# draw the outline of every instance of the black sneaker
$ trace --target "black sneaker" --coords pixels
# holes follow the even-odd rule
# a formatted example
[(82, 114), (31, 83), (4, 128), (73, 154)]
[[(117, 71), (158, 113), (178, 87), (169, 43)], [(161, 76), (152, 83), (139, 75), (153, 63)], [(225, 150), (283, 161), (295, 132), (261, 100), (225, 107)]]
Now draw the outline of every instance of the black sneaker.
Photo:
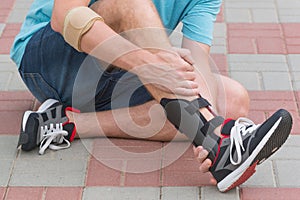
[(39, 145), (39, 154), (43, 154), (47, 148), (54, 150), (58, 150), (68, 148), (70, 147), (70, 144), (74, 139), (76, 132), (76, 128), (74, 123), (70, 123), (66, 115), (66, 111), (68, 110), (76, 112), (80, 112), (79, 111), (70, 107), (66, 107), (56, 100), (52, 99), (49, 99), (43, 103), (36, 112), (34, 111), (26, 111), (23, 116), (21, 127), (21, 130), (19, 138), (18, 147), (21, 146), (21, 149), (25, 151), (30, 151)]
[(261, 163), (265, 160), (280, 148), (289, 136), (292, 126), (292, 116), (285, 110), (280, 109), (275, 113), (261, 125), (255, 125), (251, 120), (244, 118), (240, 118), (235, 121), (230, 119), (225, 121), (221, 130), (223, 138), (219, 142), (218, 152), (215, 154), (216, 156), (210, 169), (211, 173), (217, 181), (217, 187), (221, 192), (225, 192), (245, 182), (255, 171), (256, 165)]

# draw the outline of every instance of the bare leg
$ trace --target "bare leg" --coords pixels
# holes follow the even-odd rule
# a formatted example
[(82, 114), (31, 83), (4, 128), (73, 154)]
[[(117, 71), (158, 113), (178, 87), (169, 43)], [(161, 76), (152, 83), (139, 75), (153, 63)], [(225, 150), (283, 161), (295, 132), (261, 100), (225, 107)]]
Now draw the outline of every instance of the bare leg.
[[(146, 34), (128, 34), (124, 36), (130, 40), (142, 47), (156, 42), (155, 46), (158, 48), (167, 49), (171, 47), (167, 37), (164, 33), (160, 19), (151, 1), (149, 0), (144, 0), (144, 2), (133, 0), (112, 0), (108, 1), (105, 0), (99, 1), (92, 6), (94, 10), (101, 14), (107, 24), (108, 24), (117, 32), (121, 32), (132, 29), (150, 27), (157, 27), (150, 33), (148, 28)], [(133, 127), (124, 128), (120, 129), (114, 120), (114, 117), (111, 111), (95, 113), (97, 114), (89, 113), (76, 115), (76, 119), (75, 121), (80, 137), (91, 137), (105, 135), (109, 137), (119, 137), (126, 138), (139, 137), (138, 132), (133, 125)], [(149, 116), (146, 114), (155, 103), (153, 101), (146, 104), (129, 109), (130, 111), (132, 118), (138, 125), (143, 126), (149, 122)], [(166, 122), (162, 127), (164, 127), (155, 135), (151, 135), (156, 129), (154, 123), (146, 130), (151, 137), (146, 139), (159, 140), (171, 140), (177, 132), (170, 123)], [(200, 84), (201, 92), (202, 96), (212, 102), (214, 106), (217, 104), (216, 95), (212, 95), (210, 91), (216, 91), (216, 88), (210, 88), (201, 74), (198, 74), (197, 80)], [(146, 85), (147, 88), (157, 101), (164, 97), (177, 98), (172, 95), (158, 90), (154, 87), (150, 85)], [(155, 118), (162, 119), (158, 121), (166, 121), (162, 108), (156, 107), (154, 113)], [(205, 116), (208, 121), (214, 116), (206, 109), (200, 109), (200, 112)], [(120, 116), (126, 109), (121, 109), (113, 112), (119, 112)], [(123, 123), (126, 124), (131, 120), (126, 116)], [(197, 98), (197, 96), (190, 98), (190, 100)], [(73, 116), (68, 113), (72, 121)], [(101, 128), (97, 125), (99, 120)], [(161, 30), (160, 34), (157, 33)]]

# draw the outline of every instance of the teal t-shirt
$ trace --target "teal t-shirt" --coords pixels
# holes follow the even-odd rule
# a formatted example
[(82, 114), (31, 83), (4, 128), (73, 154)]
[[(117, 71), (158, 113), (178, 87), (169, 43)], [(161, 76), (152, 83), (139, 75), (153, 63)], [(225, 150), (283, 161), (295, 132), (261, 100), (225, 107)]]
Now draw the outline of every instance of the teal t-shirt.
[[(188, 38), (211, 46), (213, 30), (213, 24), (219, 11), (222, 0), (153, 0), (165, 28), (169, 30), (174, 30), (180, 21), (183, 23), (182, 34)], [(12, 60), (19, 66), (27, 44), (33, 34), (45, 26), (50, 22), (54, 1), (55, 0), (34, 0), (31, 6), (24, 22), (22, 25), (20, 32), (16, 37), (10, 52)], [(91, 0), (92, 4), (96, 0)]]

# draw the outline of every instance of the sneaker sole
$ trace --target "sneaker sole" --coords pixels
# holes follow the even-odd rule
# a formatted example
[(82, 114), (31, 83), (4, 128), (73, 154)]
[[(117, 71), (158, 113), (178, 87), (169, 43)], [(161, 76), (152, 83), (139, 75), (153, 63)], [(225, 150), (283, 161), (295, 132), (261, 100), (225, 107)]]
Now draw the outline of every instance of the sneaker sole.
[(291, 116), (287, 111), (283, 110), (279, 110), (273, 115), (278, 115), (282, 117), (282, 119), (279, 125), (268, 141), (263, 148), (256, 157), (254, 163), (257, 159), (259, 161), (258, 165), (262, 163), (268, 158), (272, 155), (284, 144), (288, 137), (291, 131), (292, 127), (292, 118)]
[(286, 110), (280, 110), (273, 114), (279, 118), (269, 131), (246, 161), (239, 167), (230, 174), (220, 182), (218, 183), (217, 187), (221, 192), (225, 192), (243, 183), (253, 175), (255, 171), (255, 168), (258, 163), (260, 164), (278, 150), (284, 143), (288, 137), (291, 130), (292, 124), (292, 117)]

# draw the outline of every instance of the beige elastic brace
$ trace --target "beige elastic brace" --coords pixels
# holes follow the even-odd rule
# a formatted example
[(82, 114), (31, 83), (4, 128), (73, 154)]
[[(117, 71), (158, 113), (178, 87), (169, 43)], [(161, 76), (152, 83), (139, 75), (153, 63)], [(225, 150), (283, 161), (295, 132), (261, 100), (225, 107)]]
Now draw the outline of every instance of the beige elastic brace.
[(84, 34), (88, 32), (92, 27), (97, 20), (104, 21), (102, 17), (88, 7), (81, 6), (72, 9), (68, 12), (65, 18), (63, 30), (63, 36), (66, 42), (80, 52), (82, 52), (81, 47), (81, 40)]

